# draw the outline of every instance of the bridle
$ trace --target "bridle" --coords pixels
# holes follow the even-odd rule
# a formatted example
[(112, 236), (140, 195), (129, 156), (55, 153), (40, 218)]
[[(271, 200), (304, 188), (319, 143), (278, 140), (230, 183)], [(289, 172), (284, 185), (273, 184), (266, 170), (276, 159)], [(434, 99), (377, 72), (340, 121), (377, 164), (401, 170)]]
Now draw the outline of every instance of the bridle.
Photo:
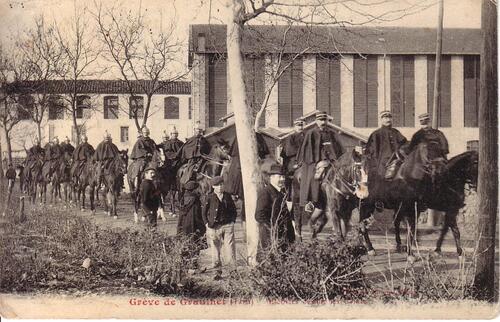
[[(335, 171), (333, 182), (333, 189), (338, 193), (346, 198), (350, 198), (353, 194), (354, 196), (356, 191), (360, 186), (361, 180), (362, 175), (357, 173), (361, 171), (362, 166), (362, 162), (355, 162), (349, 167), (348, 176), (350, 178), (352, 178), (352, 182), (349, 182), (345, 177), (341, 175), (341, 168), (334, 167), (332, 171)], [(347, 193), (341, 190), (343, 186), (347, 191)], [(340, 188), (337, 187), (336, 183), (340, 183)]]

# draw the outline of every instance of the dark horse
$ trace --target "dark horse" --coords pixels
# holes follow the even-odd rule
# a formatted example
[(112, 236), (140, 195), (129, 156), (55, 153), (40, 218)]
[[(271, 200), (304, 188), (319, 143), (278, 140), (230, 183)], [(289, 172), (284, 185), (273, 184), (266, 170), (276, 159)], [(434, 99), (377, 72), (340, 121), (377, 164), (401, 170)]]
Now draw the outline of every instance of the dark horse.
[[(113, 216), (116, 220), (117, 216), (117, 202), (118, 198), (123, 186), (125, 173), (127, 173), (128, 159), (127, 151), (120, 151), (120, 153), (115, 156), (104, 170), (103, 173), (103, 177), (105, 200), (105, 210), (108, 216), (114, 215)], [(93, 194), (90, 195), (91, 203), (93, 203)]]
[[(360, 221), (368, 221), (375, 210), (390, 209), (394, 210), (394, 224), (396, 235), (397, 250), (401, 250), (401, 241), (399, 235), (399, 224), (403, 219), (406, 219), (409, 230), (407, 254), (410, 261), (414, 261), (412, 250), (416, 236), (416, 223), (419, 213), (425, 209), (425, 204), (423, 201), (424, 194), (436, 188), (437, 180), (446, 170), (446, 160), (441, 156), (439, 147), (434, 144), (424, 144), (419, 145), (414, 151), (410, 153), (401, 166), (393, 179), (389, 180), (385, 180), (375, 175), (375, 179), (369, 179), (369, 196), (361, 202), (360, 209)], [(374, 254), (374, 249), (369, 238), (368, 229), (366, 228), (361, 231), (364, 238), (365, 246), (371, 254)]]
[(345, 238), (347, 233), (351, 213), (359, 204), (359, 198), (365, 198), (367, 193), (366, 176), (362, 164), (362, 156), (353, 150), (345, 153), (337, 160), (330, 164), (328, 168), (324, 170), (323, 174), (316, 173), (317, 180), (321, 180), (321, 193), (323, 193), (327, 201), (325, 210), (316, 218), (307, 218), (301, 206), (299, 209), (299, 203), (300, 183), (302, 172), (302, 168), (297, 169), (294, 173), (291, 185), (291, 194), (293, 203), (295, 228), (297, 238), (302, 239), (302, 228), (304, 219), (308, 220), (312, 230), (312, 237), (315, 238), (322, 230), (330, 218), (333, 224), (334, 234), (338, 234), (338, 237)]
[(460, 234), (457, 223), (457, 216), (460, 209), (464, 206), (465, 194), (465, 187), (467, 183), (471, 189), (477, 188), (478, 168), (478, 155), (477, 151), (467, 151), (450, 159), (447, 165), (445, 174), (440, 179), (440, 189), (431, 191), (425, 195), (425, 201), (430, 208), (445, 212), (445, 220), (436, 245), (435, 253), (440, 254), (443, 240), (449, 229), (452, 231), (456, 246), (458, 255), (462, 256), (463, 252), (460, 240)]
[(89, 193), (91, 202), (90, 206), (92, 211), (95, 212), (94, 196), (96, 192), (96, 188), (99, 183), (99, 179), (97, 175), (96, 168), (96, 163), (92, 159), (88, 159), (82, 166), (82, 169), (78, 176), (73, 177), (74, 195), (74, 199), (80, 207), (82, 211), (85, 210), (86, 188), (89, 187), (90, 189)]

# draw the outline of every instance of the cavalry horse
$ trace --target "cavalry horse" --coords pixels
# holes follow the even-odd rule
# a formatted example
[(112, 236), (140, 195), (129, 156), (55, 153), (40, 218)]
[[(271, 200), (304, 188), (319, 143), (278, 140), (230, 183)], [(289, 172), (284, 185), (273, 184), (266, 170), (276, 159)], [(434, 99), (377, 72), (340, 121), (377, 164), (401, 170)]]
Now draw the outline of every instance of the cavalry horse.
[(368, 224), (361, 227), (361, 233), (363, 237), (364, 243), (370, 255), (374, 255), (375, 251), (369, 237), (368, 230), (369, 223), (375, 210), (381, 211), (384, 209), (389, 209), (394, 210), (394, 224), (396, 235), (397, 250), (401, 251), (401, 241), (399, 237), (399, 223), (405, 218), (408, 226), (407, 251), (407, 255), (410, 262), (414, 261), (412, 249), (416, 240), (416, 223), (419, 212), (425, 210), (425, 204), (422, 202), (424, 194), (434, 187), (438, 178), (443, 174), (446, 169), (446, 160), (441, 156), (439, 147), (435, 144), (427, 144), (423, 143), (418, 145), (416, 149), (408, 155), (398, 170), (394, 178), (390, 180), (385, 180), (379, 177), (374, 179), (369, 179), (368, 189), (369, 189), (367, 198), (363, 199), (360, 204), (360, 220)]
[(60, 197), (60, 185), (62, 180), (64, 180), (66, 168), (69, 170), (70, 158), (66, 153), (60, 157), (56, 159), (44, 162), (42, 167), (41, 174), (37, 178), (36, 182), (40, 187), (40, 197), (42, 202), (46, 204), (47, 186), (49, 183), (51, 186), (50, 194), (51, 198), (50, 202), (52, 203), (57, 201), (57, 198)]
[[(96, 195), (96, 189), (99, 183), (99, 179), (95, 170), (96, 164), (92, 159), (86, 160), (82, 166), (81, 171), (77, 175), (73, 177), (73, 183), (74, 199), (75, 201), (82, 211), (85, 210), (86, 188), (90, 187), (89, 196), (93, 196)], [(95, 211), (94, 197), (90, 197), (90, 207), (91, 211)]]
[[(125, 173), (127, 175), (128, 157), (127, 150), (122, 150), (109, 162), (103, 173), (103, 179), (105, 199), (105, 210), (108, 216), (112, 216), (117, 220), (117, 201), (123, 186)], [(93, 203), (94, 194), (90, 193), (91, 207)], [(92, 209), (93, 213), (95, 213), (95, 209)]]

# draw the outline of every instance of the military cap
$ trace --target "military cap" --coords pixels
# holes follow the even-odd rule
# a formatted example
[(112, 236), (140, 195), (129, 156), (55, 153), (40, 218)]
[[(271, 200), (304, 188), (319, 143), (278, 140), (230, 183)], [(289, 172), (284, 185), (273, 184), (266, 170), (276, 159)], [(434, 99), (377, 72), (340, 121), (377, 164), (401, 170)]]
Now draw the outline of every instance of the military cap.
[(422, 113), (424, 114), (420, 114), (418, 117), (420, 121), (427, 120), (431, 119), (430, 118), (430, 117), (429, 113)]
[(297, 119), (292, 123), (295, 125), (302, 125), (300, 126), (304, 125), (304, 121), (301, 119)]
[(147, 166), (144, 172), (150, 171), (151, 170), (156, 171), (157, 169), (153, 166), (149, 165), (151, 166)]
[(203, 129), (200, 122), (198, 122), (200, 121), (196, 122), (193, 128), (196, 130), (196, 129), (203, 130)]
[(178, 131), (175, 126), (174, 126), (172, 130), (171, 129), (171, 134), (175, 134), (173, 133), (178, 134)]
[(194, 190), (199, 187), (199, 185), (196, 181), (192, 181), (192, 180), (186, 183), (184, 187), (185, 189), (190, 191)]
[(210, 180), (211, 187), (212, 186), (218, 186), (224, 183), (222, 182), (224, 181), (222, 176), (216, 176), (214, 177)]
[(380, 116), (381, 118), (384, 117), (392, 117), (392, 113), (388, 110), (383, 110), (385, 111), (380, 112)]
[(328, 115), (327, 113), (323, 111), (318, 111), (320, 112), (317, 112), (315, 116), (316, 120), (326, 120), (328, 119)]

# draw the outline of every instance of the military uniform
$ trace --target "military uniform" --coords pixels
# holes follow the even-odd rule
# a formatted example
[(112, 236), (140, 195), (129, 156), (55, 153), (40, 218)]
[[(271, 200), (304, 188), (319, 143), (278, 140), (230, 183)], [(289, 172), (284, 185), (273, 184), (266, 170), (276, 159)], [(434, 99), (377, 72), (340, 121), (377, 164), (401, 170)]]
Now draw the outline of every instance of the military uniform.
[(439, 151), (445, 159), (448, 152), (449, 154), (448, 142), (446, 138), (442, 132), (436, 129), (430, 128), (422, 128), (415, 133), (412, 138), (408, 149), (411, 153), (419, 144), (424, 143), (431, 144), (435, 144), (439, 147)]
[(180, 179), (181, 183), (186, 183), (193, 178), (193, 174), (201, 168), (203, 163), (202, 155), (208, 155), (211, 149), (210, 143), (201, 135), (195, 135), (187, 140), (178, 152), (178, 157), (183, 165), (186, 161), (188, 164), (187, 170), (184, 176)]
[(73, 165), (71, 169), (71, 177), (79, 176), (82, 170), (84, 165), (87, 160), (91, 160), (95, 151), (92, 145), (91, 145), (87, 142), (82, 142), (74, 151), (72, 157), (73, 161)]
[(119, 150), (116, 145), (109, 140), (104, 140), (96, 146), (95, 152), (93, 156), (93, 160), (97, 162), (98, 166), (97, 167), (97, 176), (100, 180), (102, 176), (103, 171), (114, 158), (120, 154)]
[(75, 149), (71, 143), (64, 143), (64, 142), (60, 144), (60, 148), (63, 156), (66, 155), (70, 157), (72, 156)]

